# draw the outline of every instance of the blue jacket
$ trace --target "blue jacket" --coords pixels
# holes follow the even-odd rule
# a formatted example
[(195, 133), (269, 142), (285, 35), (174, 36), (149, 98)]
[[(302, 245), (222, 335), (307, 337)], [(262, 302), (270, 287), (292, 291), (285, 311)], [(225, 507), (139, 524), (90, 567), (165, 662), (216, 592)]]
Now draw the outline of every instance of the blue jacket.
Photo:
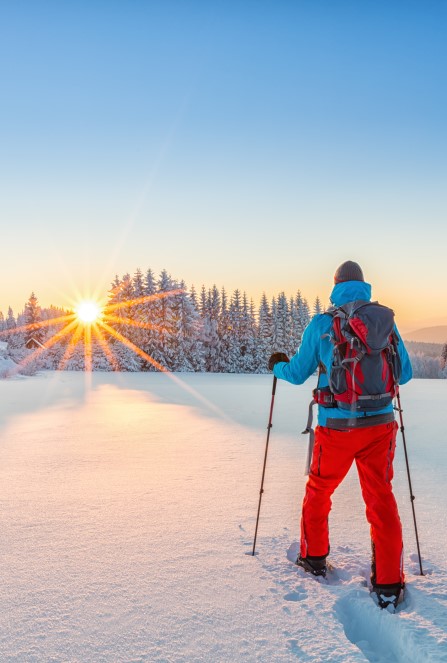
[[(327, 335), (332, 327), (332, 317), (328, 314), (315, 315), (304, 331), (300, 347), (289, 363), (283, 362), (277, 363), (274, 367), (273, 372), (276, 377), (287, 381), (293, 384), (301, 384), (317, 370), (320, 362), (327, 368), (331, 365), (332, 343)], [(371, 285), (361, 281), (347, 281), (335, 285), (330, 296), (332, 304), (339, 306), (355, 300), (362, 300), (371, 301)], [(335, 408), (318, 407), (318, 423), (322, 426), (326, 425), (327, 418), (344, 418), (354, 416), (366, 416), (385, 413), (394, 411), (392, 403), (386, 407), (371, 413), (357, 411), (353, 412)], [(397, 328), (394, 328), (399, 339), (398, 349), (402, 364), (402, 373), (399, 384), (407, 383), (412, 377), (412, 368), (408, 354)], [(328, 386), (327, 374), (322, 373), (320, 377), (320, 387)]]

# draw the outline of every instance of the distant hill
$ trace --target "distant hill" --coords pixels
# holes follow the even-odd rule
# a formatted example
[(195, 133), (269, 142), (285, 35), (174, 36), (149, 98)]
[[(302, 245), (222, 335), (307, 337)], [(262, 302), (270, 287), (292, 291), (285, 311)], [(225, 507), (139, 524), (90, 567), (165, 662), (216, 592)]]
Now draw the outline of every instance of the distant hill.
[(419, 342), (430, 343), (440, 343), (442, 344), (447, 343), (447, 325), (440, 326), (436, 326), (424, 328), (408, 333), (403, 335), (404, 340)]

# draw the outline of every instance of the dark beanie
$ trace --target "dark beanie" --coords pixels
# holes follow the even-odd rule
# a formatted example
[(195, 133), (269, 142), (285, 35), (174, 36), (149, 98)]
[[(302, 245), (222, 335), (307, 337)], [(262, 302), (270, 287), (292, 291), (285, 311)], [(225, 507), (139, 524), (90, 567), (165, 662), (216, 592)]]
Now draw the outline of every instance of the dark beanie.
[(350, 281), (364, 281), (363, 273), (361, 268), (356, 262), (350, 261), (346, 261), (339, 266), (335, 273), (334, 278), (334, 283), (336, 284), (341, 282)]

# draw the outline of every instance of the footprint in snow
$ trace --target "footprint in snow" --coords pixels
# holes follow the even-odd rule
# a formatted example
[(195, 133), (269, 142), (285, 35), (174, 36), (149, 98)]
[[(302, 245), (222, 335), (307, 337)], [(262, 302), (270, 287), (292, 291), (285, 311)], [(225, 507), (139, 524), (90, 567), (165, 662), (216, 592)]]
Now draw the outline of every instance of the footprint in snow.
[(294, 602), (301, 601), (307, 598), (308, 595), (306, 590), (302, 589), (297, 589), (299, 590), (292, 591), (288, 593), (284, 596), (284, 600)]

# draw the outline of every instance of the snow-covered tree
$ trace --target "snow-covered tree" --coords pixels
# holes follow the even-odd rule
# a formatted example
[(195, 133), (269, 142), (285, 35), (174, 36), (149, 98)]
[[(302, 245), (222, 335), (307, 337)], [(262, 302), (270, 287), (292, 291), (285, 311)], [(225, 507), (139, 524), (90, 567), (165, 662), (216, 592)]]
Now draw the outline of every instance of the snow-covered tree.
[(299, 290), (295, 299), (296, 303), (298, 320), (298, 324), (299, 342), (301, 342), (302, 336), (304, 330), (310, 322), (310, 313), (309, 306), (306, 299), (302, 297), (301, 293)]
[(320, 298), (317, 296), (314, 303), (313, 310), (313, 316), (318, 315), (324, 312), (323, 306), (322, 306)]
[(241, 370), (243, 373), (253, 373), (256, 369), (257, 364), (256, 359), (256, 324), (253, 301), (249, 302), (246, 294), (244, 291), (242, 301), (242, 309), (240, 333)]
[(242, 314), (242, 296), (240, 291), (237, 288), (233, 293), (230, 303), (228, 312), (229, 334), (228, 363), (228, 372), (233, 373), (238, 373), (242, 372), (241, 350), (241, 336)]
[(174, 325), (172, 301), (175, 296), (170, 293), (178, 287), (166, 270), (162, 270), (157, 285), (157, 296), (153, 301), (152, 312), (153, 322), (156, 326), (156, 335), (153, 348), (152, 358), (165, 368), (170, 369), (175, 363), (175, 352)]
[(211, 372), (215, 372), (219, 370), (220, 357), (221, 353), (221, 340), (219, 334), (219, 318), (221, 314), (221, 301), (220, 294), (215, 284), (212, 289), (208, 291), (208, 295), (204, 296), (204, 290), (202, 287), (200, 311), (201, 319), (201, 330), (200, 339), (202, 348), (204, 365), (206, 371)]
[(180, 293), (175, 295), (172, 299), (171, 308), (172, 330), (172, 341), (171, 370), (186, 372), (204, 370), (205, 366), (201, 350), (199, 313), (193, 304), (187, 291), (186, 284), (182, 281), (179, 285)]
[(39, 307), (37, 298), (33, 291), (25, 305), (24, 314), (24, 320), (27, 328), (25, 334), (25, 343), (34, 338), (37, 342), (43, 343), (45, 333), (41, 326), (42, 319), (40, 305)]
[(284, 292), (281, 292), (275, 302), (275, 306), (272, 305), (272, 312), (274, 308), (273, 321), (273, 344), (274, 352), (283, 352), (290, 355), (291, 336), (291, 322), (288, 301)]
[(447, 344), (446, 342), (443, 346), (441, 353), (441, 369), (444, 370), (447, 366)]
[[(140, 321), (144, 326), (144, 331), (141, 335), (140, 347), (148, 356), (153, 357), (154, 352), (158, 337), (158, 331), (155, 325), (155, 307), (157, 287), (155, 277), (152, 270), (148, 268), (144, 281), (144, 302), (140, 312)], [(141, 370), (146, 371), (155, 371), (156, 369), (149, 361), (142, 361)]]
[(258, 361), (257, 368), (257, 372), (268, 372), (268, 360), (273, 352), (273, 324), (270, 306), (265, 293), (263, 293), (260, 304), (258, 318), (257, 341)]

